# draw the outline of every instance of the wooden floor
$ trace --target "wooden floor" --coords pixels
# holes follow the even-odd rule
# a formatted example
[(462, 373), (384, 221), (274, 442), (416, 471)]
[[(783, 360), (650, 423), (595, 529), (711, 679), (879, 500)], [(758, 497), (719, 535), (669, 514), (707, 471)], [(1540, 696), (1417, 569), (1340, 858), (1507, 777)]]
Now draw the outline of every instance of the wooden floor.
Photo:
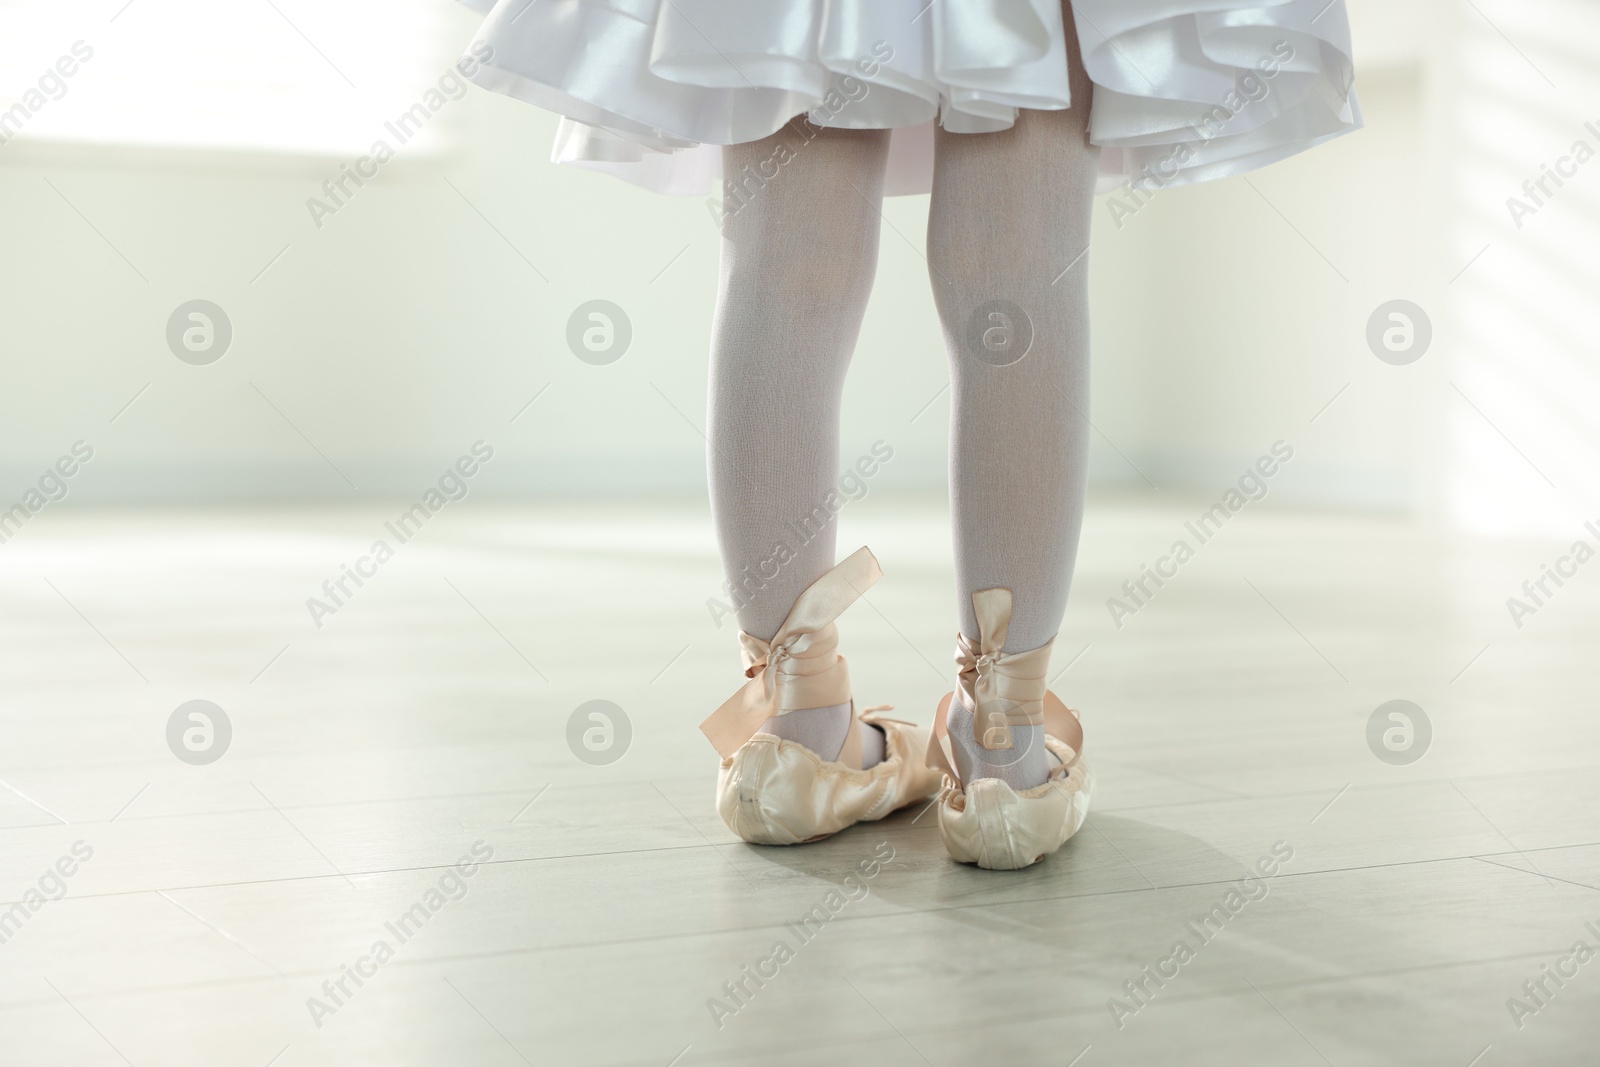
[[(1082, 710), (1099, 785), (1089, 825), (1062, 852), (1027, 872), (991, 873), (952, 864), (920, 806), (805, 848), (759, 848), (733, 840), (711, 808), (714, 757), (694, 725), (738, 684), (735, 631), (705, 607), (720, 583), (707, 524), (699, 508), (521, 510), (453, 504), (315, 627), (305, 601), (384, 533), (385, 510), (43, 513), (0, 550), (0, 1061), (5, 1067), (610, 1064), (1159, 1064), (1595, 1064), (1600, 1021), (1600, 964), (1572, 946), (1600, 947), (1600, 725), (1596, 697), (1600, 572), (1580, 572), (1517, 628), (1504, 603), (1561, 550), (1542, 544), (1445, 540), (1384, 520), (1246, 511), (1116, 627), (1105, 601), (1165, 551), (1200, 505), (1094, 503), (1059, 650), (1057, 690)], [(871, 543), (888, 576), (841, 624), (858, 696), (924, 722), (948, 682), (954, 623), (948, 533), (938, 508), (868, 503), (845, 513), (840, 549)], [(233, 730), (221, 759), (191, 766), (168, 749), (168, 719), (186, 700), (214, 701)], [(1386, 700), (1414, 701), (1432, 724), (1425, 757), (1392, 764), (1368, 746), (1369, 717)], [(585, 763), (568, 743), (568, 719), (587, 700), (613, 701), (628, 717), (604, 764)], [(1240, 881), (1277, 849), (1276, 875)]]

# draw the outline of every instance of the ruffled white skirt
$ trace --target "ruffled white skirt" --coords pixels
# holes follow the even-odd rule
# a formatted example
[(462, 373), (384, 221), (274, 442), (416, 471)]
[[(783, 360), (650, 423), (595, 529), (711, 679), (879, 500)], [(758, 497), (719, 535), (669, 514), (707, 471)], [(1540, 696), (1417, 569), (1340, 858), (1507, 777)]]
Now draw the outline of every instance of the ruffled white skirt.
[[(928, 192), (931, 182), (934, 121), (956, 133), (987, 133), (1010, 127), (1019, 108), (1070, 108), (1066, 29), (1056, 0), (466, 0), (488, 14), (470, 49), (480, 60), (473, 82), (562, 114), (553, 159), (612, 174), (658, 192), (704, 196), (722, 183), (720, 146), (764, 139), (801, 113), (820, 126), (892, 129), (887, 193)], [(1071, 0), (1083, 64), (1093, 84), (1090, 139), (1101, 148), (1101, 188), (1132, 181), (1146, 188), (1203, 181), (1249, 171), (1361, 126), (1344, 0)]]

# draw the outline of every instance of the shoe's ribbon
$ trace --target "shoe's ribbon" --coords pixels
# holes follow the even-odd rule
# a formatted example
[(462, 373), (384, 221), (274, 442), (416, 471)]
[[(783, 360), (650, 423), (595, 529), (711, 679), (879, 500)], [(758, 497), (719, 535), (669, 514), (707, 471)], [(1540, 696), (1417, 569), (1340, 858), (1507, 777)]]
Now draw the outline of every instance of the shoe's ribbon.
[[(1077, 763), (1082, 751), (1083, 733), (1077, 711), (1066, 706), (1054, 692), (1047, 691), (1042, 699), (1045, 735), (1070, 749), (1069, 757), (1061, 759), (1061, 767), (1069, 771)], [(948, 731), (948, 711), (955, 692), (946, 694), (937, 707), (925, 756), (926, 766), (943, 772), (959, 789), (962, 785)], [(1052, 777), (1062, 772), (1058, 769), (1050, 772)]]
[(972, 712), (974, 739), (985, 750), (1003, 750), (1012, 748), (1011, 726), (1044, 725), (1043, 699), (1047, 690), (1046, 674), (1054, 638), (1037, 648), (1025, 652), (1008, 654), (1001, 652), (1007, 636), (1012, 607), (1012, 592), (1004, 587), (974, 591), (972, 600), (980, 634), (977, 643), (958, 633), (956, 654), (959, 700)]
[(882, 576), (880, 566), (868, 548), (862, 547), (812, 583), (799, 596), (778, 631), (768, 642), (741, 631), (739, 637), (748, 681), (699, 725), (701, 730), (723, 757), (730, 757), (770, 718), (795, 710), (832, 706), (850, 702), (851, 692), (846, 661), (837, 653), (838, 633), (833, 621)]

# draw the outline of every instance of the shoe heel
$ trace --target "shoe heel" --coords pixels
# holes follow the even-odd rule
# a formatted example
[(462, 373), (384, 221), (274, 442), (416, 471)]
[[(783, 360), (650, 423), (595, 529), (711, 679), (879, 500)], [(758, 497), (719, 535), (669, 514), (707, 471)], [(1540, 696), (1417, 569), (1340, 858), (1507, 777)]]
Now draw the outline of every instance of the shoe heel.
[(820, 794), (821, 759), (802, 746), (768, 735), (757, 735), (721, 764), (717, 797), (717, 810), (730, 831), (747, 842), (770, 845), (790, 845), (821, 839), (843, 828), (808, 801)]

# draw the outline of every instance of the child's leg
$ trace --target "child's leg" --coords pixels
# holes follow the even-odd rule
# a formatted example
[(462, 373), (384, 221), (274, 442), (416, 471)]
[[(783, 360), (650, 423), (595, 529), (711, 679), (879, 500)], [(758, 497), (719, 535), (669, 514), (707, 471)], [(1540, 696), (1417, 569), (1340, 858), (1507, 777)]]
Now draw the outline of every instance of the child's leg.
[[(742, 630), (765, 641), (775, 635), (799, 593), (835, 564), (835, 515), (826, 502), (839, 476), (839, 413), (843, 383), (874, 278), (889, 130), (820, 129), (797, 119), (767, 139), (723, 148), (725, 177), (735, 188), (725, 200), (720, 281), (712, 338), (709, 410), (709, 465), (712, 506), (723, 560)], [(840, 752), (850, 720), (848, 704), (769, 719), (766, 729), (832, 759)], [(871, 728), (864, 730), (864, 767), (881, 760), (882, 734)]]
[[(1086, 138), (1091, 86), (1082, 70), (1070, 8), (1066, 7), (1072, 102), (1068, 111), (1021, 111), (1011, 130), (982, 135), (938, 133), (928, 239), (930, 274), (951, 362), (953, 393), (950, 475), (961, 634), (974, 641), (979, 635), (970, 593), (997, 586), (1012, 590), (1013, 610), (1004, 652), (1022, 652), (1042, 646), (1056, 634), (1064, 611), (1082, 518), (1088, 438), (1087, 246), (1099, 151)], [(1040, 726), (1014, 730), (1014, 748), (992, 752), (975, 744), (970, 713), (955, 701), (948, 726), (962, 780), (996, 776), (1019, 790), (1043, 783), (1049, 769)]]

